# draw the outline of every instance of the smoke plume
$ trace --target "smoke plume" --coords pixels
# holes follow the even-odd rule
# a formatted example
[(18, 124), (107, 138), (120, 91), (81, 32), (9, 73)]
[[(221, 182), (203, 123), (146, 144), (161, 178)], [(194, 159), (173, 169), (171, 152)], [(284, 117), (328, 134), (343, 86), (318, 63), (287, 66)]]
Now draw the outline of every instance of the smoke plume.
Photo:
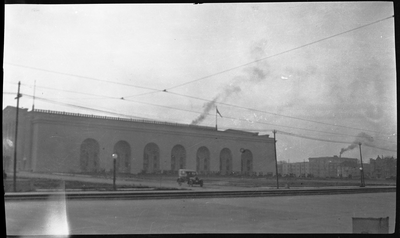
[(219, 99), (222, 101), (223, 101), (231, 95), (231, 94), (240, 92), (241, 90), (242, 89), (238, 86), (228, 86), (230, 87), (225, 87), (222, 92), (215, 96), (213, 100), (209, 102), (204, 104), (203, 108), (204, 108), (202, 113), (195, 119), (193, 120), (191, 124), (194, 125), (201, 123), (207, 116), (211, 109), (213, 109), (217, 100)]
[[(242, 91), (241, 85), (244, 83), (249, 83), (253, 85), (261, 82), (266, 79), (269, 74), (270, 74), (269, 69), (270, 67), (266, 61), (259, 61), (255, 63), (255, 65), (250, 67), (246, 67), (243, 71), (244, 75), (234, 77), (229, 84), (224, 87), (213, 99), (213, 100), (203, 105), (203, 111), (197, 118), (193, 120), (191, 124), (194, 125), (201, 123), (205, 119), (209, 113), (214, 107), (217, 101), (222, 102), (226, 100), (234, 93), (238, 93)], [(264, 49), (266, 42), (264, 39), (251, 48), (250, 52), (251, 58), (256, 61), (266, 56)]]
[(347, 147), (341, 149), (340, 154), (341, 155), (345, 152), (351, 150), (355, 148), (360, 144), (358, 143), (369, 145), (374, 141), (372, 136), (369, 135), (363, 132), (360, 132), (356, 137), (353, 143)]

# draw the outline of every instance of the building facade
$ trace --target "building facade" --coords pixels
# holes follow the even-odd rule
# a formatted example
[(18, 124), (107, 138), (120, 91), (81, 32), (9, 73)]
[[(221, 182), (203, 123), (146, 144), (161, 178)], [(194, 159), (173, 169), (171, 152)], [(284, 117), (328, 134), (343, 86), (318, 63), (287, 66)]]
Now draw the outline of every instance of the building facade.
[(375, 159), (370, 158), (370, 165), (371, 177), (376, 178), (387, 178), (396, 177), (397, 175), (397, 161), (398, 160), (393, 157), (386, 157), (382, 158), (379, 156)]
[(284, 164), (288, 163), (285, 161), (278, 161), (278, 167), (277, 165), (278, 173), (281, 177), (283, 174), (283, 170)]
[[(44, 172), (93, 172), (108, 171), (113, 168), (112, 154), (117, 153), (116, 167), (119, 173), (155, 173), (166, 170), (175, 171), (182, 168), (194, 169), (203, 174), (212, 173), (228, 174), (234, 172), (248, 175), (256, 173), (275, 173), (274, 140), (267, 135), (234, 130), (217, 131), (216, 128), (163, 122), (129, 119), (44, 110), (29, 111), (20, 108), (18, 122), (17, 159), (17, 169)], [(16, 107), (8, 107), (3, 110), (3, 165), (6, 170), (11, 170), (13, 166), (13, 154)]]
[(285, 177), (291, 175), (289, 176), (302, 177), (308, 177), (306, 176), (310, 173), (309, 168), (309, 162), (303, 161), (305, 162), (298, 162), (290, 163), (286, 161), (278, 161), (278, 172), (281, 176)]
[(297, 162), (293, 163), (289, 166), (291, 166), (290, 172), (296, 176), (297, 177), (305, 177), (310, 173), (309, 168), (309, 162), (305, 162), (305, 161), (303, 162)]
[(331, 178), (340, 177), (340, 173), (337, 172), (342, 170), (339, 167), (341, 163), (345, 162), (358, 165), (357, 164), (359, 159), (353, 158), (349, 158), (334, 156), (332, 157), (321, 157), (309, 158), (309, 166), (310, 172), (314, 177)]
[[(360, 169), (359, 171), (360, 165), (356, 162), (358, 161), (344, 161), (337, 166), (337, 177), (344, 178), (351, 178), (360, 176)], [(367, 167), (368, 166), (364, 166), (364, 173), (365, 171), (365, 167)]]

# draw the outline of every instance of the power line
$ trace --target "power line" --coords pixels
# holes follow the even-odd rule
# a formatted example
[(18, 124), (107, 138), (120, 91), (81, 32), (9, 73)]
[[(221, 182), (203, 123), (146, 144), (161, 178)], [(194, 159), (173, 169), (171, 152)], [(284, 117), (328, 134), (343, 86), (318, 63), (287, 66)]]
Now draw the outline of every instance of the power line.
[[(263, 113), (272, 115), (284, 117), (308, 122), (321, 124), (330, 126), (341, 127), (343, 128), (357, 130), (373, 132), (379, 134), (386, 134), (388, 133), (383, 133), (367, 129), (364, 129), (352, 127), (333, 124), (316, 121), (302, 118), (284, 115), (256, 109), (245, 107), (235, 105), (216, 101), (215, 103), (218, 104), (248, 110)], [(46, 87), (41, 86), (37, 86), (37, 87), (42, 88), (59, 91), (75, 93), (77, 94), (90, 95), (98, 97), (103, 97), (109, 99), (119, 100), (121, 99), (138, 103), (143, 103), (134, 100), (128, 99), (125, 97), (120, 98), (89, 93), (84, 93), (67, 90), (64, 90)], [(205, 99), (197, 97), (171, 92), (164, 90), (164, 92), (175, 95), (188, 98), (204, 101), (209, 102), (213, 101), (211, 100)], [(183, 109), (172, 108), (174, 107), (168, 107), (168, 108), (177, 110), (181, 110)], [(153, 105), (154, 106), (157, 104), (147, 104), (149, 105)], [(349, 135), (344, 134), (342, 135), (350, 136), (352, 135)], [(194, 111), (189, 111), (192, 112)]]
[[(345, 126), (321, 122), (307, 119), (296, 117), (284, 115), (276, 113), (269, 112), (251, 108), (239, 106), (231, 104), (215, 101), (215, 104), (217, 104), (238, 108), (253, 111), (272, 115), (284, 117), (303, 121), (315, 123), (332, 126), (345, 128), (348, 129), (358, 130), (365, 131), (373, 132), (379, 134), (387, 134), (389, 133), (384, 133), (371, 130), (367, 129), (363, 129), (354, 127)], [(171, 94), (189, 98), (200, 100), (208, 102), (210, 102), (214, 100), (210, 100), (192, 96), (176, 93), (167, 91), (163, 91)]]
[[(308, 131), (315, 132), (323, 133), (328, 134), (341, 136), (350, 137), (358, 137), (362, 138), (362, 136), (361, 136), (355, 135), (357, 136), (345, 134), (339, 133), (329, 132), (325, 131), (321, 131), (312, 129), (295, 127), (291, 126), (280, 125), (271, 123), (259, 122), (253, 122), (255, 123), (269, 125), (280, 127), (288, 128), (292, 129)], [(247, 120), (243, 119), (232, 118), (230, 117), (224, 116), (224, 118), (226, 118), (236, 120), (244, 121), (248, 122)], [(378, 141), (381, 140), (382, 142), (382, 139), (377, 139)], [(394, 142), (386, 141), (392, 143)], [(339, 143), (343, 143), (341, 142), (336, 142)], [(346, 143), (348, 143), (347, 141)]]
[[(59, 102), (39, 97), (35, 97), (39, 100), (41, 100), (59, 104), (65, 105), (82, 109), (106, 113), (115, 115), (122, 116), (129, 118), (133, 116), (124, 114), (101, 110), (88, 107), (82, 106), (66, 103)], [(306, 139), (319, 141), (333, 143), (348, 144), (352, 144), (355, 142), (343, 141), (339, 141), (324, 139), (307, 136), (286, 132), (279, 130), (276, 131), (279, 132), (279, 133), (290, 136)], [(364, 143), (365, 146), (388, 151), (397, 152), (397, 150), (387, 149), (389, 148), (384, 148), (369, 144), (370, 143)], [(146, 120), (150, 120), (152, 119), (139, 117), (134, 116), (137, 118), (146, 119)], [(24, 96), (32, 97), (34, 96), (24, 94)], [(244, 129), (244, 130), (248, 131), (252, 131), (253, 130)], [(243, 128), (235, 128), (236, 129), (241, 129), (243, 130)], [(12, 93), (8, 93), (6, 94), (10, 94)], [(229, 129), (233, 129), (233, 128), (229, 128)]]
[(370, 144), (364, 143), (363, 145), (365, 146), (374, 148), (384, 150), (395, 152), (397, 153), (397, 150), (389, 149), (376, 146), (374, 146)]
[[(51, 70), (34, 67), (17, 64), (13, 63), (5, 62), (3, 63), (5, 64), (31, 69), (63, 75), (81, 78), (88, 79), (96, 81), (109, 83), (126, 86), (149, 90), (155, 91), (156, 92), (160, 92), (173, 89), (179, 87), (201, 80), (208, 78), (231, 71), (235, 69), (268, 59), (277, 56), (299, 49), (333, 38), (365, 27), (369, 26), (394, 17), (394, 15), (387, 17), (358, 27), (345, 31), (311, 42), (279, 53), (252, 61), (245, 64), (240, 65), (203, 77), (187, 82), (162, 90), (146, 87), (135, 85), (104, 80), (96, 78), (67, 73)], [(132, 96), (138, 96), (147, 94), (149, 93), (145, 93), (137, 95)], [(126, 97), (132, 97), (131, 95)], [(153, 93), (155, 92), (150, 92)]]
[(157, 90), (155, 91), (149, 92), (138, 94), (128, 96), (124, 96), (124, 98), (137, 97), (146, 95), (162, 92), (166, 90)]
[[(106, 110), (102, 110), (89, 107), (82, 106), (68, 103), (65, 103), (57, 101), (44, 98), (40, 97), (36, 97), (36, 99), (44, 101), (62, 105), (73, 107), (81, 109), (89, 110), (99, 112), (115, 115), (122, 116), (128, 118), (133, 118), (131, 117), (138, 118), (148, 120), (153, 120), (149, 118), (135, 116), (119, 113)], [(33, 96), (25, 94), (22, 95), (29, 97), (33, 97)]]
[[(275, 130), (281, 134), (295, 137), (312, 140), (324, 142), (334, 143), (347, 144), (352, 144), (355, 142), (346, 141), (342, 141), (325, 139), (313, 137), (286, 132), (279, 130)], [(270, 132), (274, 130), (270, 129), (272, 130), (254, 130), (246, 128), (241, 128), (236, 127), (227, 129), (234, 129), (252, 132)], [(365, 146), (388, 151), (397, 152), (397, 150), (390, 149), (376, 146), (369, 143), (363, 143)], [(223, 128), (225, 127), (220, 127)]]
[[(184, 109), (175, 108), (173, 107), (160, 105), (151, 103), (141, 102), (136, 101), (131, 99), (122, 99), (125, 101), (129, 101), (147, 105), (166, 108), (170, 109), (183, 111), (193, 113), (199, 114), (200, 112)], [(281, 127), (285, 127), (287, 128), (304, 130), (323, 133), (343, 135), (341, 134), (331, 132), (327, 132), (310, 129), (302, 128), (296, 128), (296, 127), (280, 125), (271, 123), (261, 122), (254, 122), (258, 124), (271, 125)], [(248, 120), (239, 118), (236, 118), (224, 116), (224, 118), (228, 119), (237, 120), (241, 121), (248, 122)], [(42, 100), (53, 101), (53, 100), (46, 99), (42, 98)], [(207, 113), (207, 115), (212, 115), (209, 113)], [(347, 136), (349, 135), (345, 135), (343, 136)], [(115, 99), (117, 98), (112, 98)]]
[[(297, 134), (280, 131), (277, 132), (280, 132), (282, 134), (297, 137), (307, 139), (320, 141), (327, 142), (337, 143), (348, 144), (354, 144), (354, 142), (349, 142), (337, 141), (324, 139), (311, 137), (307, 136), (299, 135)], [(363, 143), (365, 146), (379, 149), (384, 150), (395, 152), (397, 152), (397, 150), (394, 150), (380, 147), (373, 145), (369, 143)]]
[(351, 32), (360, 29), (380, 22), (391, 18), (395, 16), (393, 14), (392, 16), (381, 19), (352, 29), (323, 38), (303, 45), (272, 55), (244, 64), (227, 69), (210, 75), (203, 77), (187, 82), (168, 88), (165, 90), (169, 90), (177, 88), (186, 85), (202, 80), (221, 74), (252, 64), (258, 62), (277, 56), (293, 51), (312, 45), (332, 38)]
[(125, 86), (143, 89), (152, 90), (157, 90), (152, 88), (135, 85), (117, 82), (110, 81), (96, 78), (92, 77), (83, 76), (74, 74), (67, 73), (51, 70), (50, 70), (39, 68), (28, 66), (17, 64), (5, 62), (4, 64), (6, 64), (19, 67), (31, 69), (52, 73), (69, 76), (86, 79), (93, 80), (95, 81), (108, 83)]
[[(66, 103), (64, 103), (40, 97), (36, 97), (36, 99), (54, 103), (78, 108), (83, 109), (100, 112), (116, 115), (123, 116), (129, 118), (133, 117), (130, 115), (113, 112), (102, 110), (92, 108), (88, 107), (82, 106)], [(286, 132), (279, 130), (277, 131), (282, 134), (301, 138), (306, 139), (315, 140), (325, 142), (335, 143), (348, 144), (352, 144), (355, 142), (343, 141), (339, 141), (324, 139), (307, 136)], [(395, 150), (384, 148), (369, 144), (370, 143), (364, 143), (365, 146), (388, 151), (397, 152), (397, 150)], [(134, 116), (138, 118), (150, 120), (152, 119), (139, 117)], [(231, 119), (235, 119), (245, 121), (247, 122), (247, 120), (240, 119), (234, 118), (229, 118)], [(24, 95), (24, 96), (33, 97), (33, 96), (25, 94)], [(278, 126), (282, 127), (286, 127), (288, 126), (275, 125)], [(13, 93), (5, 92), (5, 94), (11, 94)], [(243, 130), (250, 131), (252, 130), (245, 129)], [(268, 123), (261, 123), (264, 124), (270, 124)], [(295, 128), (298, 129), (303, 129), (301, 128)], [(316, 131), (311, 129), (310, 129), (312, 131)], [(228, 118), (230, 117), (226, 117), (224, 118)], [(269, 125), (273, 125), (275, 124), (271, 124)], [(234, 129), (238, 129), (240, 128), (236, 128)], [(304, 129), (302, 130), (306, 130), (308, 129)], [(264, 131), (266, 130), (262, 130), (260, 131)]]
[[(363, 28), (394, 17), (395, 16), (390, 16), (352, 29), (320, 39), (288, 50), (269, 56), (260, 59), (225, 70), (200, 78), (178, 85), (162, 90), (151, 88), (134, 85), (103, 80), (91, 77), (82, 76), (78, 75), (43, 69), (33, 67), (10, 63), (4, 63), (7, 64), (27, 68), (54, 73), (76, 77), (88, 79), (97, 81), (110, 83), (144, 89), (153, 90), (150, 92), (129, 96), (121, 98), (127, 100), (126, 98), (137, 96), (141, 96), (161, 92), (165, 92), (181, 96), (210, 102), (210, 100), (180, 94), (171, 92), (169, 90), (201, 80), (236, 69), (245, 66), (277, 56), (283, 54), (305, 47), (311, 45), (318, 43), (325, 40)], [(253, 111), (294, 119), (299, 120), (315, 123), (332, 126), (340, 127), (349, 129), (367, 131), (376, 133), (381, 134), (388, 134), (371, 130), (352, 127), (337, 125), (306, 119), (290, 116), (283, 115), (259, 110), (250, 108), (242, 107), (226, 103), (218, 102), (220, 104), (228, 106), (240, 108)], [(117, 99), (113, 97), (109, 98)]]
[[(183, 109), (176, 108), (167, 106), (150, 103), (142, 102), (133, 100), (117, 98), (115, 97), (110, 97), (111, 99), (115, 99), (123, 101), (129, 101), (141, 104), (149, 105), (159, 107), (177, 110), (189, 112), (199, 114), (199, 113), (200, 112)], [(129, 117), (132, 117), (129, 115), (123, 114), (106, 111), (95, 109), (88, 107), (79, 106), (72, 104), (59, 102), (57, 101), (44, 98), (40, 97), (35, 97), (38, 99), (50, 102), (52, 102), (65, 105), (72, 106), (84, 109), (88, 109), (89, 110), (103, 112), (108, 113), (117, 114)], [(33, 97), (32, 95), (22, 94), (29, 97)], [(12, 93), (6, 93), (9, 94), (14, 94)]]
[[(40, 88), (54, 91), (71, 93), (83, 95), (88, 96), (88, 95), (95, 96), (92, 98), (87, 98), (89, 97), (81, 98), (75, 98), (77, 97), (69, 98), (63, 98), (57, 97), (53, 99), (102, 99), (100, 98), (109, 99), (119, 99), (121, 98), (108, 96), (102, 95), (94, 94), (86, 92), (85, 93), (81, 92), (74, 91), (62, 89), (53, 88), (49, 87), (40, 86), (36, 86), (36, 88)], [(29, 87), (30, 89), (30, 85), (20, 85), (22, 86)], [(14, 85), (15, 83), (6, 82), (8, 83), (6, 84), (10, 84)], [(50, 99), (52, 98), (48, 98), (46, 99)]]
[(326, 142), (339, 143), (346, 144), (350, 144), (353, 142), (343, 141), (328, 140), (326, 139), (316, 138), (302, 135), (294, 134), (295, 133), (290, 133), (279, 130), (276, 131), (278, 132), (285, 135), (293, 136), (301, 138), (314, 140)]
[[(276, 126), (279, 127), (283, 127), (298, 130), (302, 130), (315, 132), (328, 134), (349, 137), (347, 136), (354, 137), (360, 137), (362, 136), (357, 136), (346, 134), (331, 132), (316, 130), (312, 129), (295, 127), (291, 126), (281, 125), (272, 123), (268, 123), (264, 122), (254, 121), (254, 123), (259, 124)], [(129, 101), (141, 104), (165, 108), (182, 111), (198, 114), (201, 112), (199, 112), (185, 109), (183, 109), (167, 106), (150, 103), (142, 102), (130, 99), (123, 99), (115, 97), (109, 97), (112, 99), (116, 99), (125, 101)], [(229, 117), (228, 116), (224, 116), (225, 119), (237, 120), (245, 122), (249, 122), (249, 120), (245, 119)], [(43, 98), (40, 99), (52, 102), (61, 103), (56, 101)], [(92, 110), (108, 113), (107, 111), (97, 110), (98, 109), (94, 109)], [(93, 109), (91, 108), (86, 107), (82, 107), (80, 108), (87, 109), (91, 110)], [(72, 105), (74, 104), (70, 104), (64, 103), (66, 105)], [(211, 115), (213, 114), (207, 113), (207, 115)], [(27, 95), (28, 96), (32, 97), (33, 96)]]
[[(41, 86), (36, 86), (37, 88), (41, 88), (55, 91), (64, 92), (72, 93), (77, 94), (86, 95), (96, 96), (96, 98), (103, 97), (101, 98), (112, 99), (120, 99), (120, 98), (108, 96), (102, 95), (94, 94), (87, 92), (80, 92), (68, 90), (62, 89), (53, 88), (49, 87)], [(30, 86), (28, 85), (23, 85), (28, 87)], [(12, 84), (14, 83), (9, 83)], [(74, 99), (76, 99), (75, 97)]]

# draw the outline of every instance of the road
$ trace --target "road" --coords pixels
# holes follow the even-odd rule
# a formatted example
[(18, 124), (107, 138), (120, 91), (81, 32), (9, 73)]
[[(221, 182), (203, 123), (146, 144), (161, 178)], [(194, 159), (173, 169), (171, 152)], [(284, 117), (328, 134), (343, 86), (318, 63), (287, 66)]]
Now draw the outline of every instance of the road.
[[(265, 178), (261, 179), (241, 178), (223, 177), (205, 178), (205, 183), (204, 187), (195, 186), (190, 187), (186, 184), (179, 186), (176, 181), (176, 177), (166, 176), (155, 177), (149, 176), (140, 178), (136, 177), (126, 178), (117, 177), (116, 182), (117, 186), (146, 186), (154, 188), (167, 188), (191, 190), (201, 191), (208, 190), (206, 191), (240, 190), (259, 189), (263, 190), (268, 189), (276, 189), (275, 179), (271, 187), (270, 181), (265, 180)], [(25, 171), (19, 171), (17, 176), (26, 179), (32, 178), (51, 179), (63, 181), (77, 181), (91, 183), (113, 184), (113, 177), (98, 177), (86, 175), (62, 173), (36, 173)], [(310, 183), (310, 186), (290, 186), (290, 190), (297, 189), (302, 189), (331, 188), (337, 187), (344, 188), (352, 188), (360, 186), (349, 183), (349, 185), (333, 186), (330, 180), (318, 181), (309, 180), (304, 183)], [(367, 188), (385, 185), (395, 186), (395, 183), (376, 181), (368, 181)], [(285, 180), (280, 180), (280, 188), (285, 190)], [(228, 185), (231, 181), (235, 181), (236, 185)], [(353, 182), (344, 180), (340, 182), (342, 183)], [(38, 191), (46, 190), (48, 189), (35, 189)]]
[(69, 200), (65, 201), (64, 197), (54, 197), (47, 201), (5, 201), (7, 235), (84, 234), (139, 234), (204, 233), (352, 233), (352, 217), (389, 217), (389, 231), (394, 233), (396, 196), (394, 192), (389, 193), (378, 193), (339, 195), (327, 195), (280, 197), (235, 198), (183, 199), (151, 200)]

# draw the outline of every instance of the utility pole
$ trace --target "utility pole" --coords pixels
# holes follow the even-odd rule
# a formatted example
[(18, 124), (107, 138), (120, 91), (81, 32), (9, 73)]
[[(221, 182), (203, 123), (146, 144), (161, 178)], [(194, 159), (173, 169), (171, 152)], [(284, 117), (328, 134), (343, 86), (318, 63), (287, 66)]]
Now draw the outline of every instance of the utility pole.
[(273, 129), (274, 139), (274, 145), (275, 159), (276, 175), (277, 185), (277, 189), (279, 189), (279, 185), (278, 170), (277, 156), (276, 147), (276, 132), (278, 131), (274, 130)]
[(116, 159), (118, 158), (118, 154), (117, 153), (113, 153), (112, 155), (113, 161), (113, 189), (115, 192), (116, 188)]
[(19, 98), (23, 96), (20, 93), (20, 82), (18, 82), (18, 88), (17, 97), (14, 99), (17, 99), (16, 118), (15, 132), (14, 143), (14, 155), (13, 174), (13, 191), (16, 192), (16, 178), (17, 152), (17, 144), (18, 130), (18, 126), (19, 108)]
[(360, 169), (361, 175), (361, 183), (360, 187), (365, 187), (364, 174), (363, 165), (362, 156), (361, 147), (361, 143), (359, 143), (360, 155), (360, 159), (361, 165)]

